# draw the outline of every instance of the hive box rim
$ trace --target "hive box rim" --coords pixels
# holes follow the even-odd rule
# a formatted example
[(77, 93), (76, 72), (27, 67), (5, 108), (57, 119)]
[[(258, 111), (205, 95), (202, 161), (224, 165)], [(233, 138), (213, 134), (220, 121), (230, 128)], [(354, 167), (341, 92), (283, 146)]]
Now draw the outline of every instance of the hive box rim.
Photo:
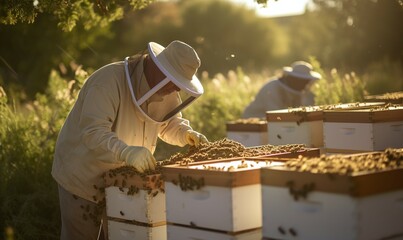
[(237, 132), (263, 132), (267, 131), (267, 122), (265, 121), (261, 123), (245, 123), (227, 122), (226, 125), (226, 131)]
[(324, 111), (335, 111), (333, 110), (325, 110), (324, 107), (329, 106), (334, 106), (335, 109), (344, 109), (347, 111), (354, 109), (361, 109), (370, 108), (374, 106), (380, 106), (386, 104), (383, 102), (365, 102), (363, 103), (360, 102), (356, 103), (350, 103), (330, 105), (310, 106), (293, 108), (276, 110), (266, 111), (266, 118), (267, 122), (300, 122), (319, 121), (323, 120), (323, 115)]
[(210, 186), (237, 187), (255, 184), (260, 184), (260, 168), (262, 167), (236, 169), (232, 171), (226, 171), (202, 169), (193, 169), (188, 166), (194, 166), (217, 163), (224, 162), (239, 161), (239, 160), (264, 162), (273, 161), (268, 158), (276, 156), (279, 162), (284, 162), (290, 160), (293, 155), (299, 153), (299, 155), (303, 153), (318, 155), (320, 149), (314, 148), (307, 150), (301, 151), (294, 153), (280, 153), (276, 154), (252, 157), (236, 157), (194, 162), (184, 166), (179, 164), (166, 165), (162, 167), (162, 171), (163, 179), (168, 182), (172, 182), (176, 181), (179, 174), (186, 176), (190, 176), (204, 179), (204, 184)]
[[(403, 166), (395, 169), (386, 169), (378, 171), (363, 171), (347, 175), (305, 172), (289, 170), (284, 166), (274, 166), (272, 167), (263, 167), (260, 169), (261, 173), (261, 182), (262, 186), (267, 186), (288, 187), (287, 182), (292, 181), (299, 184), (296, 188), (301, 188), (303, 184), (309, 184), (314, 183), (315, 185), (314, 191), (326, 192), (343, 194), (347, 194), (356, 197), (363, 197), (378, 194), (384, 192), (394, 191), (399, 189), (403, 189)], [(359, 154), (353, 154), (348, 156), (357, 155), (368, 155), (368, 153), (363, 153)], [(372, 152), (373, 155), (381, 153), (378, 152)]]
[(395, 107), (390, 107), (387, 109), (363, 109), (345, 110), (341, 110), (323, 111), (323, 121), (325, 122), (360, 123), (369, 123), (386, 122), (403, 121), (403, 106), (397, 106)]
[[(157, 186), (156, 182), (160, 181), (163, 181), (161, 173), (158, 173), (142, 176), (136, 174), (132, 176), (128, 176), (126, 179), (123, 175), (118, 175), (110, 178), (107, 172), (104, 177), (105, 188), (113, 186), (126, 188), (130, 186), (134, 186), (142, 190), (155, 189), (164, 189), (164, 184), (160, 185), (162, 186)], [(124, 187), (123, 180), (125, 180), (126, 183)], [(117, 184), (115, 184), (116, 179), (117, 180)]]

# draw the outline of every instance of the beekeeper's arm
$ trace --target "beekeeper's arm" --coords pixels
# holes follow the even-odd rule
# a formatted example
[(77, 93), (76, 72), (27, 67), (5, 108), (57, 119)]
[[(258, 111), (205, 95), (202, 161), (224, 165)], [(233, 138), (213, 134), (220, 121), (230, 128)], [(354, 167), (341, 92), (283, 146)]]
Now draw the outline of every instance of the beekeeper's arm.
[(85, 93), (82, 112), (82, 116), (79, 123), (81, 129), (83, 133), (83, 142), (87, 148), (95, 152), (97, 159), (102, 161), (116, 163), (123, 162), (134, 167), (141, 172), (147, 169), (155, 169), (155, 160), (152, 154), (147, 148), (140, 146), (129, 146), (118, 138), (115, 132), (112, 131), (112, 126), (117, 114), (119, 102), (118, 86), (109, 84), (106, 86), (101, 81), (99, 85), (91, 86)]

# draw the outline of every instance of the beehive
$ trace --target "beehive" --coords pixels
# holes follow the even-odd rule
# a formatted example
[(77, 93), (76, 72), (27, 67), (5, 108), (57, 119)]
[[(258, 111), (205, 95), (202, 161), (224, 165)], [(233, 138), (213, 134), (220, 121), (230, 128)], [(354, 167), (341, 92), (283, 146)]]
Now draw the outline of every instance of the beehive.
[(233, 234), (242, 231), (255, 229), (261, 227), (261, 206), (260, 167), (270, 165), (281, 164), (286, 160), (280, 160), (273, 163), (265, 158), (271, 156), (278, 156), (278, 159), (293, 157), (300, 155), (319, 156), (319, 149), (306, 149), (293, 153), (281, 153), (264, 156), (260, 156), (248, 158), (238, 158), (220, 159), (208, 161), (191, 163), (187, 165), (169, 165), (163, 167), (163, 176), (165, 180), (167, 215), (167, 222), (197, 228), (203, 228), (206, 230), (221, 231)]
[(126, 222), (116, 221), (112, 220), (108, 220), (108, 234), (109, 240), (132, 240), (136, 239), (147, 240), (162, 240), (167, 239), (167, 228), (166, 224), (153, 226), (153, 227), (135, 224), (130, 224)]
[(266, 112), (266, 116), (268, 127), (268, 143), (273, 145), (296, 144), (304, 144), (309, 147), (314, 147), (321, 148), (324, 146), (323, 137), (323, 111), (331, 109), (344, 109), (347, 111), (351, 109), (363, 109), (378, 105), (383, 105), (384, 103), (380, 102), (376, 103), (356, 103), (344, 104), (328, 105), (293, 108)]
[(273, 145), (296, 144), (304, 144), (310, 147), (323, 147), (323, 126), (322, 117), (323, 117), (321, 108), (315, 106), (315, 107), (298, 108), (290, 109), (286, 109), (266, 112), (268, 128), (268, 142)]
[(202, 229), (193, 228), (185, 226), (167, 224), (167, 239), (170, 240), (196, 240), (194, 239), (201, 240), (257, 240), (262, 238), (261, 228), (255, 229), (234, 234), (224, 232), (216, 231), (210, 231)]
[[(393, 161), (387, 160), (371, 164), (367, 159), (385, 156), (384, 153), (373, 153), (365, 155), (359, 155), (331, 156), (313, 159), (309, 163), (302, 160), (297, 169), (288, 163), (282, 166), (261, 169), (262, 187), (262, 205), (263, 219), (262, 234), (265, 239), (307, 239), (311, 240), (320, 239), (334, 240), (339, 239), (369, 240), (374, 239), (401, 239), (403, 235), (403, 161), (402, 154)], [(350, 158), (348, 167), (337, 167), (344, 164)], [(363, 156), (367, 156), (362, 160), (356, 160)], [(358, 167), (354, 164), (362, 164)]]
[(264, 120), (252, 118), (253, 119), (240, 119), (235, 121), (227, 122), (226, 124), (227, 138), (238, 142), (242, 144), (247, 147), (264, 145), (268, 144), (267, 126), (267, 122)]
[(115, 175), (107, 173), (105, 176), (106, 189), (105, 187), (106, 209), (106, 213), (109, 218), (113, 218), (149, 224), (158, 224), (165, 223), (166, 219), (165, 198), (164, 185), (160, 174), (148, 175), (143, 176), (139, 175), (117, 174)]
[(399, 148), (403, 147), (403, 106), (394, 105), (396, 106), (388, 105), (390, 106), (375, 107), (367, 109), (339, 110), (324, 111), (324, 121), (323, 125), (324, 143), (326, 152), (357, 152), (376, 151), (383, 150), (387, 148)]
[(106, 211), (109, 220), (120, 221), (130, 225), (145, 224), (150, 227), (154, 227), (157, 225), (165, 224), (166, 219), (165, 196), (164, 184), (160, 172), (163, 165), (175, 163), (185, 164), (188, 162), (207, 160), (213, 158), (231, 156), (239, 154), (250, 156), (258, 156), (272, 154), (280, 154), (285, 157), (297, 154), (318, 154), (317, 149), (306, 149), (303, 145), (271, 146), (262, 146), (251, 148), (247, 148), (236, 142), (224, 139), (224, 140), (202, 144), (201, 146), (186, 153), (178, 154), (165, 161), (159, 161), (156, 171), (149, 171), (145, 174), (138, 173), (133, 167), (127, 166), (123, 166), (119, 168), (110, 170), (104, 174), (106, 202)]
[(167, 212), (167, 223), (179, 224), (193, 227), (232, 233), (259, 228), (261, 227), (261, 193), (259, 167), (267, 165), (282, 164), (281, 162), (272, 163), (264, 161), (253, 160), (241, 158), (233, 158), (235, 159), (217, 160), (201, 163), (193, 163), (186, 166), (171, 165), (163, 167), (163, 174), (165, 181)]

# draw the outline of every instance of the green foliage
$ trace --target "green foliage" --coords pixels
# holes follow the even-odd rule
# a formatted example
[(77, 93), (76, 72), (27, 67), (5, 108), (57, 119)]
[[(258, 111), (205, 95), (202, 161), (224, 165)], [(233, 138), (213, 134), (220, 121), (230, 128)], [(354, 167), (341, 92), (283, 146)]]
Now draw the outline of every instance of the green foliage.
[(320, 63), (313, 58), (310, 59), (311, 63), (314, 68), (314, 70), (318, 72), (322, 75), (322, 79), (318, 80), (312, 87), (312, 90), (315, 95), (315, 105), (323, 105), (330, 104), (345, 103), (358, 102), (363, 100), (366, 93), (365, 88), (365, 83), (353, 72), (345, 74), (341, 76), (335, 68), (330, 71), (330, 74), (325, 73), (320, 67)]
[(403, 90), (403, 61), (391, 61), (388, 57), (380, 60), (369, 65), (366, 72), (364, 73), (362, 77), (367, 84), (367, 89), (370, 95), (387, 93), (388, 92), (395, 92)]
[(253, 78), (245, 75), (241, 68), (239, 68), (235, 71), (229, 71), (227, 75), (217, 74), (211, 79), (206, 75), (202, 78), (202, 82), (205, 92), (197, 101), (183, 111), (183, 114), (185, 118), (189, 119), (193, 128), (201, 132), (207, 136), (209, 140), (219, 140), (226, 136), (226, 122), (240, 118), (241, 115), (245, 107), (258, 91), (265, 79), (261, 76), (254, 76)]
[(0, 88), (0, 159), (0, 176), (1, 180), (0, 186), (0, 232), (9, 228), (14, 229), (15, 239), (59, 239), (60, 221), (57, 186), (50, 174), (52, 165), (54, 148), (58, 133), (80, 89), (86, 73), (79, 68), (76, 72), (77, 80), (67, 82), (59, 76), (56, 72), (52, 72), (48, 90), (45, 94), (38, 94), (34, 102), (22, 105), (18, 103), (11, 104), (4, 91)]
[(59, 27), (65, 31), (70, 31), (77, 26), (78, 21), (87, 29), (100, 26), (104, 26), (110, 22), (122, 18), (124, 14), (124, 9), (130, 7), (131, 10), (142, 9), (154, 0), (99, 0), (95, 1), (83, 0), (58, 1), (50, 0), (30, 0), (8, 1), (2, 0), (0, 6), (0, 24), (33, 23), (39, 14), (47, 14), (53, 16), (57, 21)]

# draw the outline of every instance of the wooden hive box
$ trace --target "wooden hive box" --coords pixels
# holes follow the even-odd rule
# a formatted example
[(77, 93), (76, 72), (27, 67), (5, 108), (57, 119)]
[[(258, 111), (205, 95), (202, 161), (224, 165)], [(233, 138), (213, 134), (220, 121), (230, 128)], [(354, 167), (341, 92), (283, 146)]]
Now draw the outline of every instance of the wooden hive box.
[(316, 147), (321, 148), (324, 146), (323, 137), (323, 111), (326, 109), (356, 109), (367, 108), (374, 105), (383, 105), (383, 103), (352, 103), (350, 104), (343, 104), (320, 106), (315, 106), (294, 108), (271, 111), (266, 111), (266, 118), (268, 126), (268, 143), (273, 145), (296, 144), (304, 144), (310, 147)]
[[(243, 158), (233, 158), (235, 159), (215, 160), (209, 162), (189, 164), (188, 166), (181, 166), (175, 165), (165, 166), (163, 172), (165, 181), (167, 212), (167, 222), (171, 224), (176, 224), (209, 230), (218, 231), (229, 233), (236, 233), (241, 231), (257, 229), (261, 227), (261, 193), (259, 168), (258, 166), (239, 169), (235, 166), (245, 164), (254, 166), (257, 161)], [(234, 170), (230, 171), (226, 170), (213, 170), (208, 168), (223, 168), (228, 169), (231, 165)], [(264, 166), (267, 162), (261, 159), (260, 166)]]
[(167, 239), (170, 240), (229, 240), (258, 240), (262, 239), (262, 233), (260, 228), (248, 231), (243, 231), (239, 233), (231, 234), (218, 231), (210, 231), (202, 229), (193, 228), (185, 226), (167, 224)]
[[(393, 169), (387, 169), (376, 171), (362, 171), (347, 175), (343, 175), (324, 173), (303, 172), (292, 170), (284, 166), (261, 168), (262, 200), (262, 211), (263, 219), (262, 234), (265, 239), (306, 239), (313, 240), (317, 239), (336, 240), (341, 239), (345, 240), (398, 239), (403, 239), (403, 161), (400, 167)], [(375, 155), (380, 153), (370, 153)]]
[(324, 121), (323, 125), (324, 143), (326, 152), (345, 152), (349, 153), (375, 151), (383, 150), (387, 148), (399, 148), (403, 147), (403, 106), (392, 106), (378, 107), (366, 109), (342, 110), (338, 110), (324, 111), (323, 116)]
[(268, 144), (267, 126), (267, 122), (265, 120), (255, 119), (249, 120), (251, 119), (239, 119), (241, 120), (227, 122), (226, 125), (227, 138), (238, 142), (242, 144), (247, 147), (254, 146), (264, 145)]
[[(229, 235), (233, 235), (242, 231), (251, 231), (261, 227), (261, 202), (260, 167), (270, 165), (283, 164), (284, 160), (272, 162), (261, 156), (253, 158), (238, 158), (222, 159), (192, 163), (186, 166), (174, 165), (163, 166), (163, 176), (165, 180), (167, 219), (168, 224), (174, 224), (211, 231), (219, 231)], [(298, 154), (319, 154), (318, 148), (301, 152)], [(286, 155), (290, 153), (277, 154), (283, 158), (292, 155)]]
[(167, 239), (167, 225), (163, 224), (164, 225), (156, 225), (152, 227), (146, 225), (132, 224), (125, 222), (110, 220), (108, 220), (108, 240), (134, 240), (138, 239), (145, 240), (162, 240)]
[(126, 176), (119, 174), (115, 175), (107, 173), (105, 175), (105, 189), (106, 211), (108, 218), (118, 221), (123, 220), (130, 221), (133, 225), (137, 222), (141, 224), (148, 224), (150, 227), (167, 223), (166, 222), (166, 213), (165, 202), (164, 183), (161, 177), (161, 174), (156, 174), (144, 176), (136, 175)]
[(322, 120), (322, 110), (318, 107), (306, 107), (304, 111), (300, 108), (271, 111), (266, 112), (268, 128), (268, 142), (273, 145), (296, 144), (304, 144), (310, 147), (323, 147)]

